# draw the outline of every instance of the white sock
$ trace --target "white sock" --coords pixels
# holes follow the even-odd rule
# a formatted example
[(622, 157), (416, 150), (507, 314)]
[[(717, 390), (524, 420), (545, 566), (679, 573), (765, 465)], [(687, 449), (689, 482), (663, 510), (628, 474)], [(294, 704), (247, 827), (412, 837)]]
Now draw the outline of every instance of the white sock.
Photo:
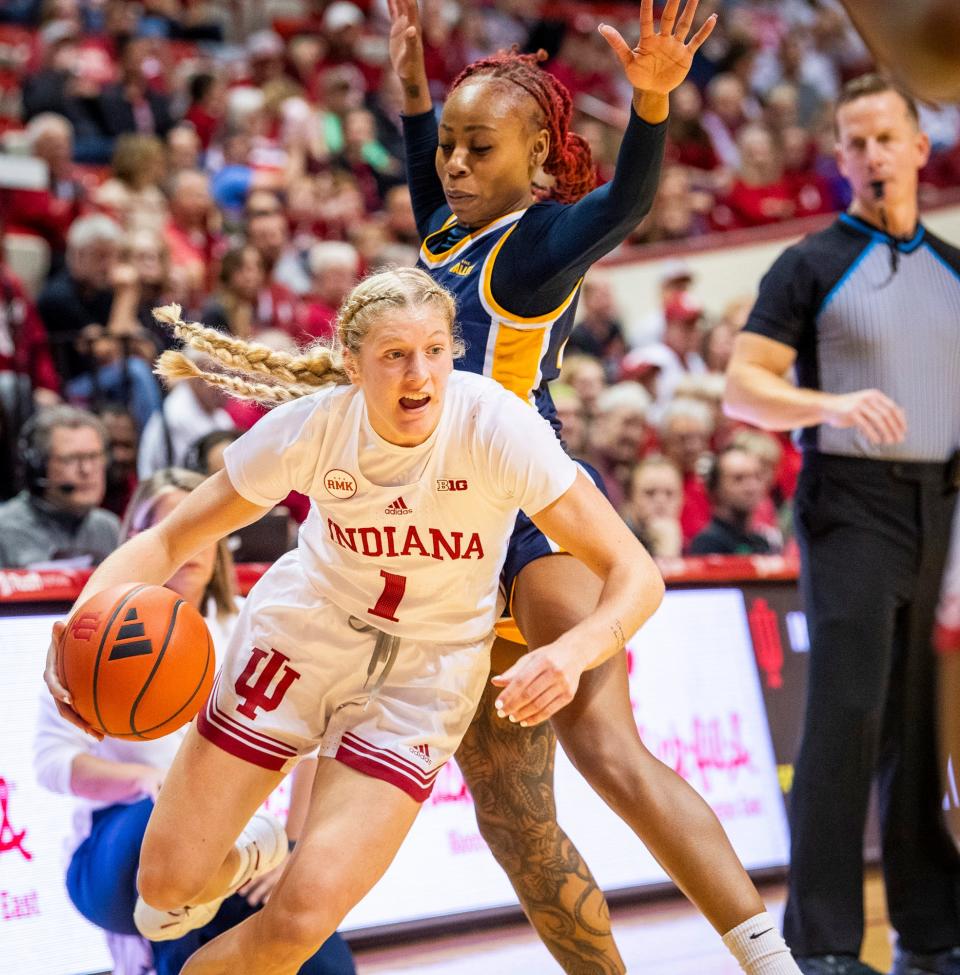
[(745, 921), (724, 935), (722, 940), (746, 975), (799, 975), (800, 971), (781, 935), (778, 926), (766, 911)]

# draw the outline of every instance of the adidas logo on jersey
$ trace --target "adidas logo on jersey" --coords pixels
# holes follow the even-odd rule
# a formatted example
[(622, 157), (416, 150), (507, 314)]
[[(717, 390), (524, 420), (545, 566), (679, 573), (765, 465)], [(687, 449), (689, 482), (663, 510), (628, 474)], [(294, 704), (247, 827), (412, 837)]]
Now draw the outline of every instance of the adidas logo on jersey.
[(408, 507), (401, 496), (392, 502), (385, 510), (385, 514), (398, 516), (403, 515), (412, 514), (412, 509)]
[(450, 273), (460, 276), (467, 276), (471, 273), (475, 266), (472, 262), (465, 260), (460, 260), (450, 268)]
[(428, 765), (432, 765), (432, 759), (430, 755), (428, 744), (409, 745), (409, 751), (416, 756), (422, 761)]

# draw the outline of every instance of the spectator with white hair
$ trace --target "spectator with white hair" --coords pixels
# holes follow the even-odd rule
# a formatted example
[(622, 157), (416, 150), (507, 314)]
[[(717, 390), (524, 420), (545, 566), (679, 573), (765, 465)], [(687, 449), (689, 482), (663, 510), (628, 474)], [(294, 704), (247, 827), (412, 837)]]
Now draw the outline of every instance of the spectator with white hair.
[(308, 261), (312, 282), (311, 293), (305, 298), (304, 329), (311, 338), (330, 338), (333, 334), (337, 310), (346, 296), (359, 280), (361, 265), (359, 253), (352, 244), (340, 241), (322, 241), (313, 245), (309, 253)]
[(711, 506), (701, 473), (703, 462), (709, 455), (709, 446), (714, 427), (712, 412), (708, 405), (698, 400), (678, 398), (669, 403), (659, 420), (659, 439), (663, 454), (680, 469), (683, 479), (683, 504), (680, 516), (684, 545), (688, 545), (695, 535), (705, 527), (711, 517)]
[(77, 219), (67, 232), (66, 267), (48, 280), (38, 296), (38, 311), (48, 332), (61, 376), (68, 380), (83, 371), (85, 363), (75, 344), (89, 325), (110, 326), (119, 324), (111, 318), (114, 308), (114, 274), (124, 233), (115, 221), (103, 214), (94, 214)]
[(651, 403), (649, 393), (637, 382), (620, 382), (602, 391), (597, 398), (592, 426), (587, 459), (600, 473), (610, 501), (619, 510), (625, 500), (632, 468), (640, 458), (647, 435), (646, 417)]
[(76, 177), (72, 160), (73, 142), (73, 126), (64, 116), (50, 112), (45, 112), (35, 116), (27, 125), (25, 133), (31, 156), (42, 161), (47, 167), (47, 185), (41, 189), (17, 189), (9, 191), (5, 204), (6, 230), (34, 234), (46, 240), (51, 250), (51, 267), (54, 272), (62, 268), (66, 244), (66, 233), (71, 224), (81, 213), (86, 202), (86, 190)]

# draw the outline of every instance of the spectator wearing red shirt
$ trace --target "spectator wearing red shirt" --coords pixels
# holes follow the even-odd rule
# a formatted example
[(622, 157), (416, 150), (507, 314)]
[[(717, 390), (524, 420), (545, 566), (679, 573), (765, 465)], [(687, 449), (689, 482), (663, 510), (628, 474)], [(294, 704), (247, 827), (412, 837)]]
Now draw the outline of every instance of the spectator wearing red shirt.
[(349, 243), (337, 241), (320, 241), (312, 247), (309, 254), (309, 262), (312, 278), (312, 291), (305, 299), (304, 330), (312, 339), (330, 339), (333, 335), (337, 311), (346, 296), (359, 280), (361, 263), (358, 251)]
[(735, 170), (740, 165), (740, 153), (737, 143), (737, 134), (747, 120), (745, 112), (746, 92), (742, 83), (734, 74), (724, 73), (714, 77), (706, 87), (707, 108), (702, 117), (702, 125), (709, 135), (715, 152), (722, 165)]
[(59, 402), (60, 381), (51, 353), (47, 331), (34, 305), (17, 277), (0, 263), (0, 374), (11, 374), (15, 377), (25, 377), (29, 383), (34, 403), (38, 408)]
[(192, 125), (196, 133), (205, 152), (223, 128), (226, 109), (226, 85), (212, 73), (202, 72), (190, 78), (189, 87), (190, 104), (184, 115), (184, 119)]
[(834, 199), (828, 182), (817, 169), (816, 145), (806, 130), (798, 126), (790, 126), (781, 133), (781, 146), (784, 168), (784, 175), (796, 205), (796, 216), (800, 217), (831, 212), (840, 208), (840, 201)]
[[(279, 329), (298, 341), (303, 340), (301, 295), (310, 291), (310, 280), (299, 254), (291, 244), (286, 217), (283, 213), (262, 209), (252, 214), (247, 222), (247, 240), (258, 252), (263, 263), (264, 281), (258, 296), (257, 320), (265, 327)], [(290, 284), (297, 284), (296, 291)]]
[(564, 35), (558, 54), (548, 65), (548, 70), (566, 86), (575, 101), (580, 93), (597, 98), (609, 105), (618, 103), (620, 99), (612, 76), (609, 70), (598, 69), (598, 65), (607, 67), (610, 63), (606, 46), (597, 32), (595, 22), (588, 13), (574, 17)]
[(688, 81), (679, 86), (671, 95), (670, 113), (668, 120), (666, 159), (670, 162), (709, 172), (722, 166), (710, 136), (701, 120), (703, 106), (700, 92), (694, 84)]
[(218, 216), (212, 200), (208, 176), (200, 171), (184, 171), (175, 175), (171, 181), (169, 206), (170, 214), (164, 233), (170, 252), (171, 262), (182, 269), (186, 275), (191, 294), (195, 299), (206, 291), (214, 273), (221, 245), (220, 237), (212, 228), (216, 226)]
[(713, 429), (713, 423), (710, 408), (704, 403), (696, 400), (676, 399), (667, 406), (660, 421), (659, 436), (662, 453), (681, 470), (683, 478), (683, 504), (680, 517), (685, 549), (692, 540), (710, 521), (711, 507), (707, 491), (699, 470), (703, 459), (708, 456), (708, 447)]
[(39, 190), (11, 189), (5, 202), (7, 208), (6, 223), (8, 231), (34, 234), (46, 240), (51, 249), (51, 264), (54, 271), (62, 267), (66, 244), (66, 234), (71, 223), (84, 211), (86, 204), (86, 191), (76, 176), (72, 161), (73, 127), (65, 117), (46, 111), (34, 117), (27, 126), (26, 133), (32, 156), (43, 161), (49, 170), (47, 187)]
[(718, 230), (759, 227), (775, 223), (796, 216), (797, 206), (791, 186), (785, 177), (779, 155), (770, 131), (763, 125), (754, 123), (746, 126), (738, 133), (737, 144), (742, 158), (734, 183), (713, 210), (712, 222)]

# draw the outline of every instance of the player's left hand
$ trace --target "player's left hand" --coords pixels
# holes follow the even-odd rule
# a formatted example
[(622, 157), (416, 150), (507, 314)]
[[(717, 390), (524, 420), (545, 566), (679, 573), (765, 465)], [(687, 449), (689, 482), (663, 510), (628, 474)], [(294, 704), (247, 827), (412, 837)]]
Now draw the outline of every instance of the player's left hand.
[(654, 29), (653, 0), (641, 0), (640, 17), (640, 36), (637, 46), (631, 49), (620, 33), (610, 25), (600, 24), (599, 30), (622, 64), (627, 79), (636, 90), (662, 94), (667, 94), (682, 83), (690, 70), (694, 54), (710, 35), (717, 23), (717, 14), (712, 14), (688, 42), (687, 41), (699, 0), (689, 0), (677, 17), (680, 0), (667, 0), (661, 19), (659, 33)]
[(520, 724), (525, 727), (543, 722), (572, 701), (578, 686), (583, 667), (575, 646), (571, 646), (562, 638), (526, 654), (516, 663), (502, 674), (492, 678), (493, 685), (505, 688), (494, 703), (500, 717)]
[(237, 893), (244, 897), (252, 907), (257, 907), (267, 902), (278, 882), (286, 865), (286, 860), (272, 870), (248, 882), (238, 889)]

